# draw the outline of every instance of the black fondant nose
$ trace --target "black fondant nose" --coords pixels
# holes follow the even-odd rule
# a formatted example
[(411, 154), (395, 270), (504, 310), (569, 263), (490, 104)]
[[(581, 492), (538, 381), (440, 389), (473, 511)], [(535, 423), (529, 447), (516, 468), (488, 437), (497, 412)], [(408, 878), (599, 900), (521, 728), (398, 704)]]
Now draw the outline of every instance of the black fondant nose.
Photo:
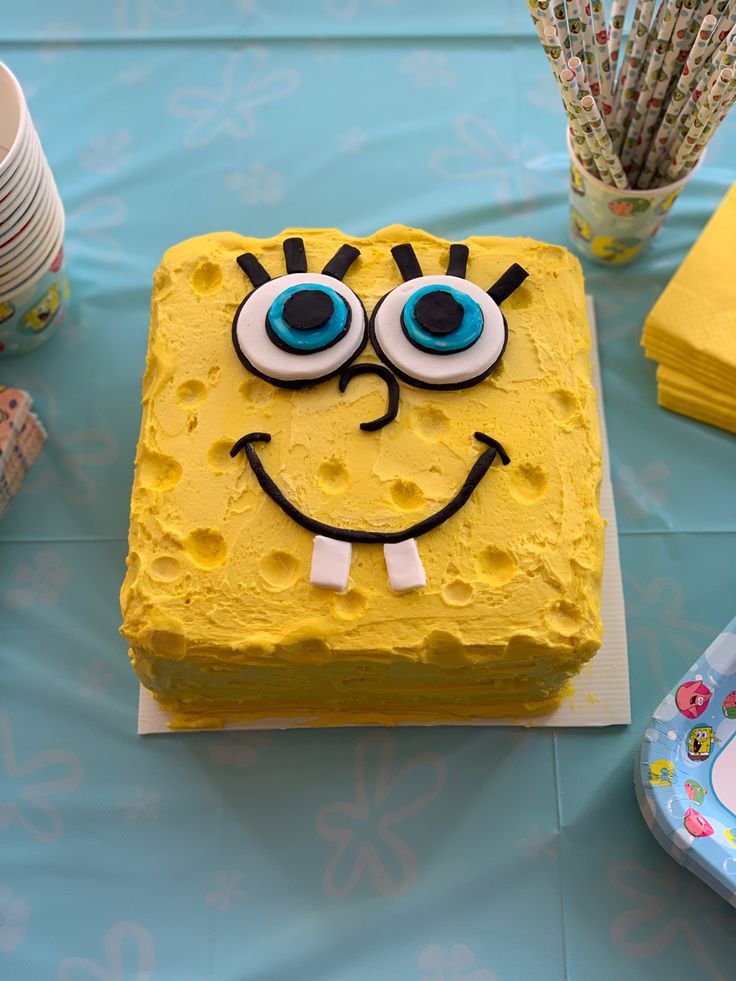
[(334, 311), (333, 302), (329, 296), (320, 290), (310, 289), (312, 290), (300, 290), (292, 294), (284, 304), (283, 313), (284, 320), (292, 328), (302, 330), (311, 330), (323, 326), (330, 318)]
[(434, 335), (445, 335), (453, 332), (461, 325), (463, 318), (463, 308), (450, 293), (444, 290), (432, 290), (421, 297), (416, 304), (414, 311), (414, 316), (418, 324), (425, 330)]

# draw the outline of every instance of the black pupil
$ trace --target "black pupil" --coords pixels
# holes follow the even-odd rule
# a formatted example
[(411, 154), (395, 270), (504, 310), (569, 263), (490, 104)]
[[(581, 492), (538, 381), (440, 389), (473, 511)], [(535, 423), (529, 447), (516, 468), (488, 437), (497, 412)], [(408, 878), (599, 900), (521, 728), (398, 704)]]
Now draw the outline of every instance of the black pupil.
[(463, 308), (453, 297), (450, 293), (443, 290), (434, 290), (423, 295), (416, 304), (414, 311), (414, 317), (421, 328), (434, 335), (446, 335), (452, 333), (461, 325), (463, 318)]
[(320, 290), (301, 290), (292, 294), (285, 303), (283, 310), (283, 318), (290, 327), (299, 330), (312, 330), (323, 326), (330, 318), (334, 311), (334, 306), (330, 297)]

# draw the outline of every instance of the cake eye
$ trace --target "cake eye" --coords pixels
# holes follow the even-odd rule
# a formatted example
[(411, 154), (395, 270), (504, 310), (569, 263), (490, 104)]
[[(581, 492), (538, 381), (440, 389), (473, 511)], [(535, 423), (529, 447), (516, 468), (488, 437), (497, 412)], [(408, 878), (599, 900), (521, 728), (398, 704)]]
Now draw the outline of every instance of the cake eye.
[(252, 252), (243, 254), (236, 260), (255, 288), (238, 307), (233, 321), (232, 338), (238, 357), (251, 372), (279, 386), (296, 388), (320, 382), (337, 374), (359, 354), (366, 342), (366, 317), (362, 304), (353, 291), (342, 282), (342, 277), (360, 253), (353, 246), (343, 245), (320, 273), (308, 273), (303, 239), (293, 238), (284, 241), (283, 246), (287, 273), (273, 280)]
[(514, 263), (487, 292), (465, 279), (469, 251), (465, 245), (455, 244), (450, 247), (450, 257), (446, 275), (424, 276), (411, 244), (392, 248), (392, 254), (405, 282), (385, 296), (375, 308), (370, 325), (372, 341), (380, 358), (408, 383), (424, 388), (455, 389), (474, 385), (486, 377), (499, 361), (505, 349), (508, 331), (500, 305), (524, 280), (528, 273)]

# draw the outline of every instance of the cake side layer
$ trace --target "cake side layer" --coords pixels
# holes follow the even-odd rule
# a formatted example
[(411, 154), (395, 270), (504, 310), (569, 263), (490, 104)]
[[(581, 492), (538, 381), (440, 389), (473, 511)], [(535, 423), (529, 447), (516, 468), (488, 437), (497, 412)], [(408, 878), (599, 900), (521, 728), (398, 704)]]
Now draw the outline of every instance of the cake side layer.
[[(278, 664), (293, 659), (322, 666), (327, 688), (330, 663), (354, 665), (379, 651), (425, 665), (438, 649), (448, 665), (507, 649), (513, 674), (513, 638), (524, 637), (539, 651), (549, 651), (550, 678), (556, 685), (599, 647), (602, 523), (597, 510), (600, 456), (581, 275), (578, 264), (565, 250), (524, 239), (470, 239), (468, 278), (489, 285), (511, 262), (520, 262), (531, 273), (526, 284), (503, 305), (509, 325), (509, 346), (497, 371), (476, 387), (456, 392), (428, 392), (402, 385), (398, 420), (377, 433), (360, 432), (359, 423), (379, 415), (385, 394), (374, 378), (356, 378), (342, 395), (335, 380), (299, 392), (280, 390), (245, 372), (230, 343), (229, 324), (247, 286), (234, 258), (250, 249), (275, 276), (283, 271), (282, 236), (263, 241), (222, 233), (190, 240), (167, 252), (156, 275), (141, 426), (131, 507), (130, 556), (122, 597), (125, 635), (137, 653), (136, 664), (180, 663), (182, 689), (206, 691), (216, 666)], [(462, 511), (418, 542), (428, 579), (426, 590), (398, 596), (389, 589), (380, 547), (354, 545), (350, 591), (337, 596), (309, 585), (311, 537), (264, 496), (247, 464), (229, 456), (230, 446), (246, 431), (267, 429), (273, 440), (259, 451), (271, 475), (302, 509), (330, 523), (390, 530), (403, 527), (440, 508), (457, 490), (480, 453), (472, 434), (479, 429), (501, 440), (513, 461), (507, 469), (494, 465)], [(319, 269), (345, 240), (361, 249), (361, 258), (345, 278), (369, 310), (398, 281), (390, 246), (412, 240), (426, 274), (443, 269), (449, 245), (422, 232), (395, 226), (366, 239), (350, 239), (335, 231), (302, 232), (311, 269)], [(200, 679), (192, 681), (192, 665), (204, 661)], [(377, 360), (369, 347), (359, 360)]]

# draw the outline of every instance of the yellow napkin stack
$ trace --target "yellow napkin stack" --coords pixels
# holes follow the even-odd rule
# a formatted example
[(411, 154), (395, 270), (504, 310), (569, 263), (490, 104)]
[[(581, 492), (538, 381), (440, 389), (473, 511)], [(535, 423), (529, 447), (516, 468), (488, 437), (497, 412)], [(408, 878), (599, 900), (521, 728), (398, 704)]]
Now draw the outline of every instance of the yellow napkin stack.
[(657, 372), (659, 405), (736, 433), (736, 184), (733, 185), (677, 272), (657, 301), (646, 320), (642, 340), (647, 357), (660, 362)]

